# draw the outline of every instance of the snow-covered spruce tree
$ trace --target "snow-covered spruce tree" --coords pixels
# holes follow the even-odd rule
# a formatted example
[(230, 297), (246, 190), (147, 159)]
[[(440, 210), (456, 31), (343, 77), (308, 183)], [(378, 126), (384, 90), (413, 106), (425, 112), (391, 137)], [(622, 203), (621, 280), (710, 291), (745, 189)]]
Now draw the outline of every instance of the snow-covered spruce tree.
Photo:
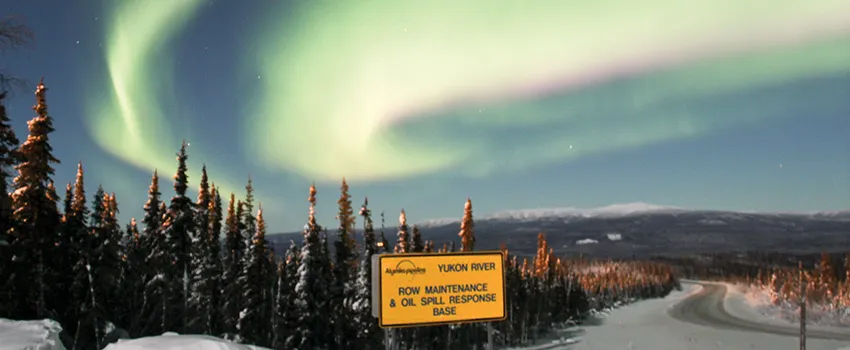
[(125, 329), (132, 336), (138, 336), (141, 328), (141, 319), (138, 311), (142, 309), (143, 304), (145, 280), (144, 264), (147, 253), (141, 241), (141, 235), (138, 228), (136, 219), (132, 218), (126, 227), (123, 242), (124, 250), (122, 280), (123, 282), (121, 288), (123, 292), (120, 299), (125, 319), (121, 321)]
[(233, 193), (231, 193), (226, 220), (225, 252), (223, 258), (222, 295), (221, 303), (222, 317), (222, 333), (226, 338), (231, 339), (236, 335), (238, 318), (241, 304), (240, 300), (241, 288), (237, 283), (237, 279), (242, 270), (242, 259), (245, 249), (239, 226), (240, 221), (236, 211), (237, 202)]
[(286, 274), (286, 266), (284, 262), (279, 260), (276, 267), (276, 285), (273, 303), (272, 326), (272, 333), (271, 348), (276, 349), (284, 347), (287, 334), (286, 321), (285, 316), (288, 298), (287, 289), (287, 284), (288, 280)]
[(332, 290), (335, 283), (333, 273), (333, 264), (331, 256), (327, 228), (323, 227), (320, 234), (320, 256), (323, 280), (327, 283), (327, 288), (325, 296), (326, 300), (322, 305), (322, 309), (320, 310), (320, 314), (329, 316), (326, 320), (326, 326), (329, 332), (326, 339), (327, 346), (329, 350), (334, 350), (338, 349), (338, 344), (334, 336), (335, 332), (335, 323), (336, 319), (334, 313), (332, 301)]
[(188, 178), (186, 162), (188, 158), (186, 151), (187, 146), (184, 140), (177, 155), (178, 169), (174, 177), (174, 184), (175, 196), (171, 198), (168, 210), (168, 215), (172, 220), (171, 225), (165, 228), (164, 232), (168, 240), (169, 254), (173, 262), (173, 269), (168, 269), (168, 279), (174, 292), (173, 297), (171, 301), (175, 310), (176, 322), (179, 322), (176, 331), (185, 333), (188, 328), (189, 313), (187, 309), (190, 286), (191, 264), (190, 258), (191, 244), (195, 228), (193, 214), (194, 205), (186, 193), (188, 189)]
[(328, 340), (331, 333), (328, 327), (327, 319), (328, 315), (322, 312), (327, 309), (327, 291), (329, 284), (322, 273), (325, 268), (323, 264), (320, 236), (321, 228), (315, 219), (315, 201), (316, 191), (315, 186), (311, 186), (309, 200), (310, 204), (308, 221), (304, 233), (304, 241), (301, 251), (301, 259), (298, 271), (298, 281), (295, 289), (297, 296), (295, 305), (298, 318), (298, 323), (293, 336), (291, 349), (305, 350), (326, 349)]
[(194, 207), (195, 233), (192, 237), (191, 253), (192, 269), (189, 302), (189, 330), (193, 333), (212, 334), (211, 323), (215, 316), (212, 311), (216, 308), (211, 304), (212, 291), (214, 287), (210, 267), (211, 263), (209, 251), (212, 244), (210, 233), (211, 228), (209, 208), (212, 202), (207, 172), (205, 165), (203, 165), (198, 193), (198, 197)]
[(355, 288), (355, 296), (353, 304), (354, 319), (353, 326), (356, 331), (356, 335), (357, 343), (353, 346), (359, 349), (374, 350), (383, 348), (382, 341), (382, 335), (377, 323), (376, 319), (372, 314), (372, 264), (371, 259), (373, 255), (378, 253), (375, 234), (373, 224), (371, 217), (371, 212), (368, 208), (368, 198), (366, 198), (358, 214), (363, 217), (364, 223), (364, 247), (363, 256), (357, 271), (357, 278)]
[(340, 196), (338, 200), (338, 210), (337, 218), (339, 222), (337, 238), (334, 243), (335, 251), (334, 270), (334, 285), (332, 291), (332, 313), (334, 317), (334, 330), (336, 343), (343, 349), (351, 347), (350, 341), (357, 337), (350, 321), (353, 316), (351, 305), (354, 297), (354, 286), (357, 257), (354, 235), (355, 218), (352, 207), (349, 192), (349, 186), (343, 177), (340, 189)]
[(384, 253), (392, 253), (394, 246), (389, 244), (388, 240), (386, 239), (385, 230), (385, 216), (383, 210), (380, 215), (381, 217), (381, 224), (380, 237), (378, 241), (379, 245), (382, 249)]
[(246, 254), (244, 269), (238, 280), (238, 284), (242, 287), (242, 305), (237, 326), (240, 342), (267, 347), (270, 343), (270, 337), (272, 330), (271, 318), (267, 295), (269, 291), (267, 287), (271, 269), (268, 258), (265, 222), (263, 218), (262, 206), (260, 206), (256, 219), (256, 232)]
[(48, 113), (45, 97), (46, 88), (42, 80), (36, 88), (36, 104), (33, 108), (37, 115), (28, 122), (29, 135), (19, 149), (21, 162), (15, 167), (19, 174), (13, 181), (14, 191), (11, 197), (12, 218), (14, 225), (10, 231), (11, 241), (9, 246), (12, 253), (11, 271), (14, 275), (13, 280), (13, 298), (20, 301), (15, 311), (10, 315), (14, 318), (27, 319), (51, 317), (51, 308), (55, 306), (47, 304), (63, 300), (59, 295), (65, 291), (51, 291), (50, 278), (60, 273), (70, 273), (50, 259), (56, 250), (60, 217), (57, 205), (57, 195), (51, 185), (54, 170), (51, 164), (60, 162), (52, 155), (52, 148), (49, 142), (49, 134), (54, 131), (52, 120)]
[(9, 194), (9, 185), (15, 165), (19, 163), (20, 157), (17, 148), (20, 142), (16, 136), (6, 112), (5, 103), (6, 92), (0, 92), (0, 315), (11, 315), (15, 307), (15, 301), (13, 297), (13, 283), (9, 280), (12, 263), (12, 255), (9, 249), (11, 235), (9, 235), (12, 223), (12, 203)]
[(221, 311), (222, 289), (222, 280), (223, 269), (222, 262), (221, 241), (222, 221), (223, 217), (221, 196), (214, 183), (211, 186), (211, 196), (212, 200), (209, 207), (210, 243), (207, 255), (208, 267), (211, 280), (211, 288), (210, 303), (212, 310), (210, 329), (210, 334), (215, 335), (219, 335), (222, 330), (222, 315)]
[(273, 344), (275, 338), (274, 329), (274, 325), (278, 322), (277, 317), (277, 307), (276, 305), (279, 294), (278, 266), (281, 260), (276, 254), (274, 244), (272, 241), (267, 240), (267, 244), (266, 248), (267, 254), (267, 259), (266, 270), (264, 273), (266, 283), (264, 289), (264, 304), (267, 308), (266, 315), (268, 315), (270, 323), (267, 344)]
[(397, 242), (394, 249), (394, 253), (406, 253), (410, 252), (409, 228), (407, 224), (406, 213), (402, 208), (399, 218), (399, 223), (397, 237)]
[(142, 237), (142, 243), (147, 254), (144, 259), (144, 290), (143, 303), (139, 317), (141, 321), (140, 335), (145, 336), (162, 334), (168, 329), (169, 321), (171, 291), (165, 271), (171, 268), (170, 258), (168, 252), (168, 241), (161, 228), (166, 226), (163, 220), (165, 212), (160, 196), (157, 171), (154, 171), (148, 193), (148, 199), (144, 206), (144, 215), (143, 219), (144, 229)]
[(298, 327), (299, 317), (296, 301), (298, 298), (296, 287), (300, 278), (299, 273), (299, 268), (301, 261), (301, 247), (294, 242), (296, 241), (290, 241), (290, 246), (286, 253), (284, 261), (285, 267), (285, 283), (280, 288), (280, 294), (277, 304), (278, 319), (282, 321), (278, 326), (275, 332), (276, 337), (283, 340), (273, 347), (280, 350), (282, 344), (284, 349), (293, 349), (300, 344), (300, 339), (295, 331)]
[(249, 176), (248, 181), (245, 187), (246, 193), (245, 201), (239, 203), (242, 203), (237, 209), (238, 215), (241, 225), (241, 232), (244, 243), (244, 247), (249, 247), (256, 232), (256, 219), (254, 216), (254, 193), (252, 178)]

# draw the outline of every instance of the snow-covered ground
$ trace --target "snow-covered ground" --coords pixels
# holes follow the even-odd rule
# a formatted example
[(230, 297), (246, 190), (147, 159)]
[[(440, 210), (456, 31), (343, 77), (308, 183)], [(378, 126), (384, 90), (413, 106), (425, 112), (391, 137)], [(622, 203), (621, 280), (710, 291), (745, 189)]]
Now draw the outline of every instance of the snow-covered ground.
[[(50, 320), (28, 321), (17, 321), (0, 318), (0, 350), (66, 350), (59, 338), (62, 328), (57, 322)], [(200, 335), (178, 335), (174, 333), (166, 333), (161, 336), (150, 337), (128, 340), (120, 340), (116, 343), (110, 344), (104, 349), (113, 350), (246, 350), (262, 350), (266, 348), (237, 344), (218, 338)]]
[[(554, 347), (552, 349), (587, 350), (646, 349), (686, 349), (691, 350), (716, 349), (766, 349), (770, 350), (787, 349), (798, 349), (799, 339), (792, 337), (733, 330), (719, 329), (682, 322), (675, 319), (667, 313), (668, 310), (691, 294), (700, 290), (702, 286), (691, 284), (683, 284), (683, 291), (674, 291), (667, 298), (642, 301), (625, 307), (612, 310), (601, 325), (584, 327), (584, 333), (577, 338), (575, 342)], [(726, 302), (727, 310), (734, 316), (750, 320), (766, 321), (765, 316), (761, 316), (746, 303), (732, 295)], [(850, 343), (830, 340), (807, 339), (807, 350), (830, 350), (850, 348)]]
[(184, 349), (189, 350), (263, 350), (264, 348), (233, 343), (222, 339), (209, 336), (199, 335), (178, 335), (174, 333), (166, 333), (161, 336), (148, 337), (129, 340), (120, 340), (116, 343), (108, 345), (104, 350), (180, 350)]
[[(774, 305), (770, 302), (770, 297), (767, 291), (757, 288), (740, 285), (727, 284), (727, 290), (731, 292), (727, 300), (728, 309), (737, 310), (749, 310), (753, 315), (746, 315), (749, 319), (758, 320), (762, 323), (784, 326), (791, 325), (799, 325), (799, 308), (788, 304)], [(845, 330), (850, 329), (850, 309), (842, 310), (831, 310), (827, 308), (818, 306), (809, 306), (807, 310), (807, 326), (830, 330)]]
[(57, 322), (50, 320), (26, 321), (17, 321), (0, 318), (0, 350), (65, 350), (59, 338), (62, 328)]

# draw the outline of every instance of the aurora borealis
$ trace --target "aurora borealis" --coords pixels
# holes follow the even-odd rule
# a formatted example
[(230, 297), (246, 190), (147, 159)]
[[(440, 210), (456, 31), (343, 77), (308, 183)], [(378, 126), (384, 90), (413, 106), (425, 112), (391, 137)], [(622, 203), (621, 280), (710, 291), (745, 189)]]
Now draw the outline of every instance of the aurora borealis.
[[(73, 20), (37, 21), (39, 48), (57, 57), (76, 48), (49, 42), (91, 41), (77, 63), (53, 63), (54, 76), (35, 65), (42, 59), (12, 54), (10, 67), (34, 76), (45, 75), (55, 118), (77, 118), (83, 140), (64, 140), (70, 145), (57, 174), (68, 171), (76, 159), (103, 165), (104, 173), (91, 175), (107, 187), (128, 187), (126, 179), (109, 179), (112, 169), (144, 180), (154, 168), (169, 177), (175, 168), (173, 155), (183, 138), (190, 142), (191, 182), (204, 162), (218, 185), (239, 193), (249, 173), (266, 208), (287, 212), (270, 220), (273, 228), (299, 229), (306, 211), (301, 200), (310, 181), (316, 181), (327, 202), (334, 196), (341, 176), (349, 179), (359, 202), (364, 194), (391, 213), (403, 207), (420, 219), (458, 215), (466, 196), (483, 199), (478, 211), (560, 205), (590, 206), (641, 200), (673, 205), (768, 210), (824, 210), (850, 207), (850, 184), (850, 166), (833, 164), (850, 153), (849, 134), (842, 141), (835, 126), (850, 128), (850, 5), (844, 0), (787, 1), (743, 0), (536, 1), (530, 2), (477, 0), (463, 1), (280, 2), (240, 6), (199, 0), (156, 2), (106, 2), (73, 8), (15, 5), (9, 11), (33, 18), (45, 13), (56, 18), (71, 12)], [(714, 161), (704, 173), (672, 172), (673, 181), (654, 180), (652, 173), (676, 167), (697, 168), (663, 154), (665, 148), (691, 151), (693, 161)], [(627, 154), (646, 166), (614, 186), (605, 181)], [(146, 184), (142, 180), (131, 189), (113, 188), (122, 200), (141, 208)], [(778, 189), (780, 200), (752, 183), (811, 187), (810, 194)], [(28, 118), (26, 94), (13, 100), (14, 118)], [(525, 188), (517, 179), (528, 179), (546, 190), (518, 195)], [(763, 130), (752, 138), (728, 136), (743, 130)], [(715, 144), (721, 157), (698, 157)], [(774, 147), (758, 146), (773, 142), (780, 133), (787, 139)], [(778, 175), (776, 157), (791, 166)], [(701, 174), (721, 172), (715, 180), (705, 181)], [(764, 160), (764, 169), (751, 167)]]

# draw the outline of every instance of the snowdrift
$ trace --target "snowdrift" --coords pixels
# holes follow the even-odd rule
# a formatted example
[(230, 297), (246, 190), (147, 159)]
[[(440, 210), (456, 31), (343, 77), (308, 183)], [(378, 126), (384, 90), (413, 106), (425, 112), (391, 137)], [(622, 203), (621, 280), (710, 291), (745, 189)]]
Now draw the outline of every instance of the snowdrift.
[(18, 321), (0, 318), (0, 349), (33, 350), (63, 350), (65, 349), (60, 340), (59, 335), (63, 328), (56, 322), (50, 319), (30, 321)]
[(268, 350), (260, 347), (233, 343), (226, 340), (210, 336), (200, 335), (179, 335), (175, 333), (166, 333), (160, 336), (156, 336), (134, 339), (123, 339), (108, 345), (104, 350), (144, 350), (148, 349), (165, 350)]

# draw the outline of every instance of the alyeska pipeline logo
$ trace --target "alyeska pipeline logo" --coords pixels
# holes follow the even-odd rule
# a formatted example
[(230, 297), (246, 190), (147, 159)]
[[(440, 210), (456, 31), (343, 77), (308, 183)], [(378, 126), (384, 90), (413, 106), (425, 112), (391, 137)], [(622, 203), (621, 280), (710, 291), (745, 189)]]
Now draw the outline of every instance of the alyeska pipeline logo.
[(414, 275), (423, 274), (426, 272), (426, 268), (418, 267), (410, 260), (402, 260), (397, 264), (395, 268), (386, 268), (385, 273), (391, 276), (395, 276), (397, 274), (410, 275), (411, 280), (416, 276)]

